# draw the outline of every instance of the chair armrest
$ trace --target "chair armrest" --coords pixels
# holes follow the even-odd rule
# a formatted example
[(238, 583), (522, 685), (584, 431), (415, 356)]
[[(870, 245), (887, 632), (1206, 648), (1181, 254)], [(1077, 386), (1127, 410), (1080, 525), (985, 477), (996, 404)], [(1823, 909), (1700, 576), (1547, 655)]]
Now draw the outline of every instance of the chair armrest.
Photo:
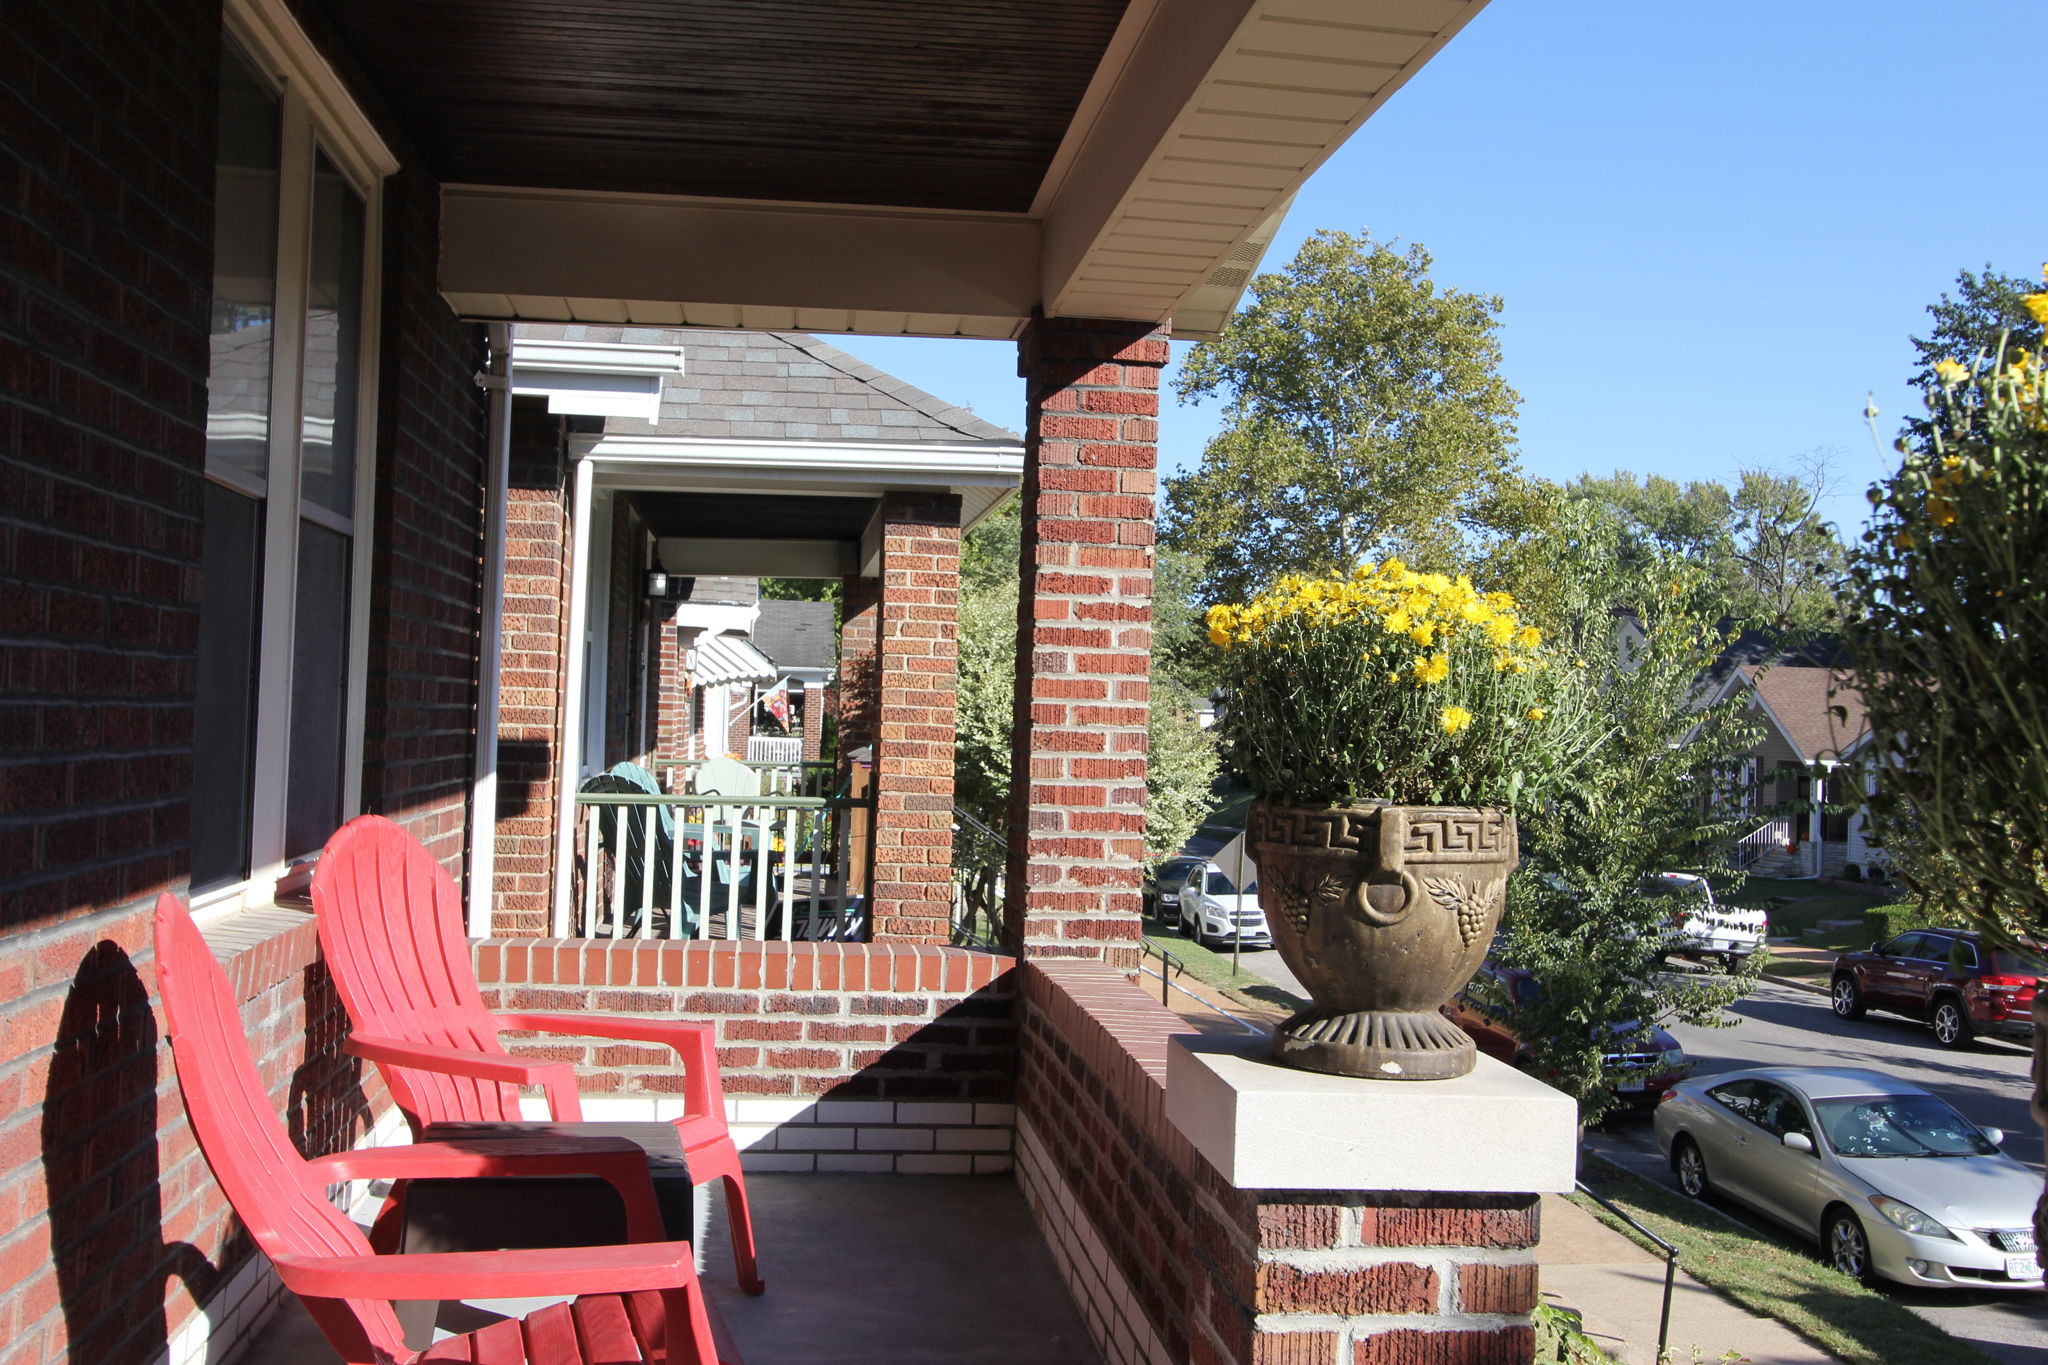
[(285, 1285), (295, 1293), (313, 1298), (436, 1299), (557, 1296), (593, 1293), (613, 1294), (686, 1288), (695, 1280), (691, 1244), (665, 1241), (616, 1246), (332, 1257), (281, 1254), (271, 1257)]
[(715, 1025), (676, 1020), (599, 1015), (564, 1015), (521, 1013), (503, 1013), (492, 1016), (501, 1028), (649, 1043), (671, 1047), (683, 1063), (685, 1074), (685, 1105), (691, 1114), (716, 1113), (723, 1117), (722, 1092), (715, 1047)]
[[(554, 1117), (564, 1122), (581, 1118), (574, 1065), (564, 1062), (538, 1062), (497, 1053), (353, 1033), (343, 1041), (344, 1052), (384, 1065), (393, 1065), (514, 1085), (536, 1085), (543, 1089)], [(408, 1104), (406, 1089), (394, 1084), (402, 1104)]]
[(354, 1033), (343, 1041), (344, 1052), (375, 1062), (413, 1067), (442, 1073), (513, 1084), (540, 1084), (542, 1079), (539, 1073), (568, 1064), (556, 1062), (535, 1062), (507, 1055)]
[(602, 1178), (618, 1192), (625, 1208), (628, 1242), (644, 1244), (662, 1241), (666, 1236), (644, 1150), (627, 1139), (549, 1134), (543, 1137), (456, 1139), (350, 1150), (306, 1162), (307, 1180), (316, 1187), (347, 1180), (554, 1176), (575, 1175)]

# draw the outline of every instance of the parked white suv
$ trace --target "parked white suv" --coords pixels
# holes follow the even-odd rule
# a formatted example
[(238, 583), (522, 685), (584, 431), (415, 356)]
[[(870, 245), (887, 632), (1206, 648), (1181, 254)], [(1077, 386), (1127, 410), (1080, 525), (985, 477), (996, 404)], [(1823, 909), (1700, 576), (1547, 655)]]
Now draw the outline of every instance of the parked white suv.
[(1706, 880), (1695, 874), (1668, 871), (1646, 878), (1643, 888), (1646, 894), (1672, 897), (1680, 903), (1674, 906), (1658, 950), (1658, 958), (1677, 957), (1695, 960), (1718, 960), (1734, 971), (1766, 943), (1767, 917), (1763, 910), (1717, 903)]
[(1207, 861), (1191, 872), (1178, 897), (1178, 910), (1182, 935), (1204, 944), (1222, 947), (1235, 942), (1246, 948), (1271, 948), (1271, 932), (1259, 903), (1255, 879), (1240, 890), (1216, 863)]

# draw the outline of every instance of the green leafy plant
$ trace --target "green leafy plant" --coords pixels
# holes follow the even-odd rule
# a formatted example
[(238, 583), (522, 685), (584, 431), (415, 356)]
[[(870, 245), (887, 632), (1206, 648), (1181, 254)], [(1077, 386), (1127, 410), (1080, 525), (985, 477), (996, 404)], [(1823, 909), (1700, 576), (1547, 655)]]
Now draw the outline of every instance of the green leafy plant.
[[(1873, 735), (1864, 757), (1875, 787), (1871, 819), (1901, 877), (1936, 915), (1963, 917), (2000, 933), (2037, 933), (2048, 926), (2048, 644), (2048, 596), (2040, 588), (2041, 565), (2048, 562), (2048, 368), (2038, 354), (2004, 344), (1968, 360), (1946, 357), (1934, 362), (1928, 421), (1900, 443), (1902, 466), (1870, 492), (1875, 514), (1851, 560), (1852, 593), (1843, 624)], [(2026, 295), (2021, 304), (2037, 321), (2048, 318), (2048, 292)]]

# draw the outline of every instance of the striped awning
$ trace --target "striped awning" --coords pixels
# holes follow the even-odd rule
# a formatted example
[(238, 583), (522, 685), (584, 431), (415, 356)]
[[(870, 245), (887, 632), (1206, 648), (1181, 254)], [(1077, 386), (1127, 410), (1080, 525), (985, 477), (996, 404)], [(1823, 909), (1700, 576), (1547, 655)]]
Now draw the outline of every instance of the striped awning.
[(702, 686), (713, 686), (734, 682), (772, 682), (778, 677), (774, 664), (744, 636), (726, 634), (705, 636), (694, 649), (693, 683)]

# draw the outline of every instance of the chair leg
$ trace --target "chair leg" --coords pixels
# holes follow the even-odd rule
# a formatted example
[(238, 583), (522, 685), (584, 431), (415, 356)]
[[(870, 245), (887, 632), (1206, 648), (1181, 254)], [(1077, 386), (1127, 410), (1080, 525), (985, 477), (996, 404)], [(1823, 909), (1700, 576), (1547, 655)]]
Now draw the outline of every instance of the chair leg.
[(764, 1293), (765, 1285), (758, 1272), (755, 1244), (747, 1195), (736, 1146), (728, 1135), (689, 1149), (686, 1153), (694, 1183), (701, 1185), (715, 1178), (724, 1180), (726, 1210), (739, 1287), (750, 1296)]
[(748, 1295), (761, 1295), (765, 1290), (765, 1282), (759, 1277), (750, 1212), (743, 1178), (736, 1173), (724, 1178), (729, 1233), (733, 1246), (739, 1287)]

